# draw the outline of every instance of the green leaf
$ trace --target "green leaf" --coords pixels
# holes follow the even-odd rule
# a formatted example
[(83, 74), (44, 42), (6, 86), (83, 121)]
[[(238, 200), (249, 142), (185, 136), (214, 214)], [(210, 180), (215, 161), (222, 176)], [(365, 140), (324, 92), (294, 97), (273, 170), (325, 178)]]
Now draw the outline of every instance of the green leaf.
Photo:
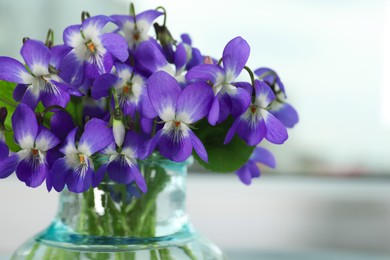
[(7, 108), (8, 114), (7, 118), (5, 122), (5, 127), (6, 125), (7, 129), (11, 129), (12, 127), (11, 120), (11, 116), (16, 108), (17, 104), (13, 99), (13, 94), (16, 84), (3, 81), (0, 81), (0, 107), (5, 107)]
[(13, 152), (17, 152), (20, 151), (20, 147), (15, 143), (14, 138), (14, 132), (12, 131), (6, 131), (5, 133), (5, 137), (6, 143), (11, 151)]
[(14, 133), (12, 130), (12, 125), (11, 118), (16, 108), (17, 104), (13, 99), (13, 94), (16, 84), (8, 82), (2, 81), (0, 81), (0, 107), (6, 107), (8, 112), (8, 115), (5, 121), (5, 128), (10, 131), (5, 131), (5, 136), (6, 142), (12, 152), (16, 152), (20, 150), (19, 146), (15, 143), (14, 138)]
[(74, 121), (77, 125), (81, 127), (83, 124), (82, 125), (83, 117), (82, 119), (83, 111), (83, 106), (81, 98), (72, 96), (71, 99), (71, 100), (66, 107), (66, 109), (72, 117)]
[(195, 152), (193, 153), (196, 160), (207, 169), (216, 172), (224, 173), (233, 172), (237, 170), (248, 161), (255, 147), (253, 146), (249, 146), (242, 140), (239, 137), (235, 136), (229, 144), (225, 145), (223, 143), (226, 135), (233, 122), (231, 117), (221, 124), (214, 126), (209, 125), (207, 121), (203, 120), (196, 125), (197, 129), (194, 131), (204, 145), (208, 154), (208, 163), (201, 160)]

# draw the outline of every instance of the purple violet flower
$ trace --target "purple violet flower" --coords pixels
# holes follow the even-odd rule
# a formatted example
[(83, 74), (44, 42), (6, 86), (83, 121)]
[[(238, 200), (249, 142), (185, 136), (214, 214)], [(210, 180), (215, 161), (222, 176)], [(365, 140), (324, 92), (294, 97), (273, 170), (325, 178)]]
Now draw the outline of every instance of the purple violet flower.
[(5, 107), (1, 107), (0, 110), (0, 179), (8, 177), (9, 175), (13, 173), (17, 163), (12, 161), (8, 163), (9, 149), (6, 143), (5, 134), (5, 120), (7, 116), (7, 110)]
[(3, 143), (0, 141), (0, 145), (6, 146), (4, 147), (3, 148), (3, 153), (0, 158), (0, 179), (6, 178), (12, 174), (15, 170), (18, 163), (18, 157), (15, 155), (8, 156), (9, 151), (7, 146)]
[(253, 178), (255, 178), (259, 177), (261, 173), (259, 167), (255, 164), (260, 163), (272, 168), (275, 168), (276, 164), (273, 154), (264, 148), (260, 147), (256, 147), (247, 163), (237, 170), (236, 173), (239, 178), (244, 184), (249, 185), (250, 185)]
[(158, 11), (154, 10), (147, 10), (135, 16), (125, 15), (112, 15), (111, 18), (113, 18), (115, 22), (118, 26), (121, 32), (123, 32), (125, 38), (126, 38), (129, 48), (132, 50), (136, 49), (141, 42), (146, 41), (150, 39), (148, 32), (154, 20), (159, 17), (162, 13)]
[(173, 76), (174, 72), (172, 67), (167, 60), (162, 51), (160, 46), (156, 42), (150, 41), (145, 41), (140, 44), (135, 53), (136, 63), (139, 68), (143, 70), (147, 73), (152, 74), (158, 71), (164, 71)]
[[(224, 143), (229, 143), (234, 136), (236, 132), (248, 145), (253, 146), (258, 144), (265, 138), (270, 142), (276, 144), (281, 144), (288, 139), (287, 131), (284, 125), (274, 116), (267, 110), (270, 103), (275, 99), (275, 95), (269, 86), (265, 83), (255, 79), (255, 99), (246, 111), (246, 112), (236, 118), (233, 124), (227, 134)], [(246, 90), (252, 94), (252, 87)]]
[(295, 126), (299, 121), (299, 117), (297, 112), (294, 107), (285, 101), (287, 97), (286, 94), (284, 85), (274, 70), (267, 68), (259, 68), (253, 72), (262, 80), (269, 85), (276, 95), (276, 99), (271, 103), (271, 107), (270, 112), (286, 126), (286, 127), (291, 128)]
[(47, 153), (53, 148), (59, 144), (60, 140), (52, 133), (47, 129), (42, 126), (39, 126), (34, 112), (26, 104), (20, 104), (16, 109), (12, 117), (12, 121), (16, 143), (22, 148), (19, 152), (10, 156), (3, 160), (3, 169), (0, 170), (0, 174), (2, 177), (6, 177), (16, 170), (17, 177), (28, 186), (35, 188), (42, 184), (49, 173), (50, 166), (47, 161)]
[(70, 114), (64, 111), (58, 110), (59, 111), (55, 111), (50, 120), (51, 131), (62, 141), (65, 141), (68, 135), (75, 127), (75, 125), (73, 119)]
[(143, 193), (147, 192), (147, 187), (144, 179), (140, 171), (137, 163), (137, 159), (141, 157), (142, 138), (137, 134), (133, 132), (129, 131), (126, 135), (123, 145), (124, 146), (117, 149), (114, 141), (102, 151), (102, 154), (107, 155), (109, 159), (108, 163), (103, 164), (94, 176), (93, 181), (93, 185), (94, 187), (98, 186), (103, 178), (107, 171), (109, 178), (119, 183), (126, 184), (132, 183), (134, 181)]
[(127, 60), (129, 55), (126, 40), (118, 34), (114, 33), (103, 33), (102, 30), (106, 24), (114, 21), (111, 18), (103, 15), (99, 15), (84, 20), (81, 25), (73, 25), (66, 28), (63, 35), (64, 41), (66, 45), (72, 48), (72, 49), (64, 58), (61, 64), (62, 75), (72, 84), (79, 85), (83, 82), (84, 74), (89, 78), (93, 79), (102, 74), (110, 72), (113, 66), (115, 58), (123, 62)]
[(191, 47), (184, 43), (177, 44), (175, 51), (173, 53), (173, 63), (175, 64), (170, 64), (159, 45), (152, 41), (145, 41), (139, 45), (135, 55), (137, 61), (137, 65), (148, 74), (152, 74), (158, 71), (164, 71), (175, 78), (183, 87), (186, 81), (185, 74), (187, 70), (187, 65), (192, 57), (190, 51), (191, 51)]
[(164, 156), (174, 161), (179, 162), (186, 160), (191, 154), (193, 147), (202, 160), (207, 161), (208, 159), (207, 153), (202, 143), (190, 128), (190, 125), (196, 122), (206, 116), (210, 108), (212, 100), (212, 90), (208, 84), (203, 82), (195, 83), (189, 85), (182, 90), (176, 80), (165, 72), (161, 71), (152, 75), (147, 82), (147, 88), (149, 97), (153, 107), (164, 124), (163, 128), (156, 133), (150, 143), (150, 153), (158, 145), (160, 153)]
[(58, 76), (57, 66), (63, 53), (58, 51), (60, 47), (56, 48), (52, 51), (41, 42), (29, 39), (22, 45), (21, 54), (30, 71), (27, 70), (23, 64), (16, 60), (8, 57), (0, 57), (0, 80), (3, 80), (20, 84), (15, 88), (14, 99), (30, 106), (33, 110), (37, 105), (40, 100), (45, 107), (56, 105), (65, 107), (70, 99), (70, 95), (81, 96), (82, 94), (72, 86), (64, 82), (62, 78)]
[(230, 113), (234, 116), (242, 114), (248, 107), (250, 103), (250, 96), (243, 88), (237, 88), (234, 84), (234, 82), (243, 69), (248, 59), (250, 51), (250, 47), (246, 41), (240, 37), (236, 37), (227, 44), (224, 49), (222, 59), (223, 63), (223, 67), (212, 64), (203, 64), (192, 68), (186, 75), (186, 79), (192, 81), (206, 81), (212, 84), (213, 96), (214, 97), (211, 109), (208, 115), (208, 121), (212, 126), (225, 120)]
[(192, 41), (189, 35), (187, 34), (182, 34), (181, 37), (184, 47), (185, 47), (187, 59), (186, 60), (186, 70), (190, 70), (193, 67), (203, 64), (203, 59), (204, 59), (199, 49), (195, 48), (192, 47)]
[(98, 77), (94, 82), (91, 93), (94, 99), (99, 99), (103, 97), (108, 97), (110, 93), (110, 89), (113, 87), (115, 89), (118, 96), (119, 105), (124, 114), (134, 117), (137, 111), (144, 115), (150, 115), (151, 118), (156, 115), (150, 103), (146, 89), (146, 79), (134, 70), (133, 68), (126, 64), (120, 63), (116, 63), (115, 66), (117, 75), (109, 74), (104, 74)]
[(94, 164), (91, 156), (97, 152), (105, 148), (113, 141), (112, 132), (105, 121), (94, 118), (86, 123), (84, 132), (81, 136), (78, 142), (76, 142), (76, 136), (77, 128), (71, 131), (67, 137), (65, 145), (59, 150), (66, 156), (57, 160), (56, 160), (51, 170), (51, 175), (52, 184), (56, 191), (61, 191), (66, 183), (69, 190), (76, 193), (80, 193), (88, 190), (91, 186), (94, 173)]
[(9, 153), (9, 149), (5, 141), (5, 139), (4, 132), (0, 130), (0, 160), (2, 160), (8, 157)]

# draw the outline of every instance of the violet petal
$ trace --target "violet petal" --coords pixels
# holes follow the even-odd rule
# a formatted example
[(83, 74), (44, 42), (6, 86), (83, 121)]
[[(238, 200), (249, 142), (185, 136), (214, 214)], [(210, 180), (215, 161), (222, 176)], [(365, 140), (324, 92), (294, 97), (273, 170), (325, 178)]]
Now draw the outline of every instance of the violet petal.
[(186, 118), (185, 123), (187, 124), (191, 124), (198, 121), (204, 117), (209, 113), (213, 100), (214, 95), (211, 87), (207, 83), (199, 82), (188, 85), (182, 92), (177, 102), (177, 108), (176, 112), (178, 118)]
[(23, 149), (30, 149), (34, 147), (34, 143), (38, 133), (38, 125), (36, 117), (34, 112), (26, 105), (22, 103), (16, 108), (12, 117), (12, 124), (14, 131), (14, 135), (17, 142)]
[(49, 172), (49, 170), (46, 164), (44, 163), (33, 163), (32, 160), (37, 160), (32, 156), (30, 156), (20, 161), (16, 169), (16, 174), (19, 180), (23, 182), (28, 186), (34, 188), (39, 186), (42, 184)]
[(229, 42), (226, 46), (224, 50), (222, 59), (223, 61), (223, 65), (227, 75), (231, 75), (234, 80), (240, 74), (246, 63), (249, 57), (250, 49), (249, 45), (244, 39), (240, 37), (236, 37)]
[(51, 53), (47, 46), (43, 43), (39, 41), (29, 39), (24, 43), (22, 48), (21, 53), (27, 65), (30, 69), (33, 74), (37, 76), (41, 76), (49, 74), (49, 65)]
[(34, 78), (27, 71), (23, 64), (16, 60), (12, 58), (6, 57), (0, 57), (0, 80), (17, 83), (20, 84), (31, 84)]

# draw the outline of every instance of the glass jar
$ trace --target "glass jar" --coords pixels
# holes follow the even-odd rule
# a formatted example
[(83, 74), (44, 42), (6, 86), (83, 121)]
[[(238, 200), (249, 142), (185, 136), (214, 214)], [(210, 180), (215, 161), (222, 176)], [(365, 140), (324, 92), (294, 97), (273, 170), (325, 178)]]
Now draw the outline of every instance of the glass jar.
[(140, 169), (147, 183), (148, 190), (144, 195), (133, 185), (125, 185), (107, 181), (101, 183), (98, 187), (79, 194), (63, 191), (60, 196), (58, 213), (51, 225), (45, 230), (22, 245), (13, 255), (11, 259), (129, 259), (133, 260), (142, 259), (193, 259), (226, 259), (218, 247), (195, 231), (190, 222), (186, 210), (186, 180), (187, 168), (193, 161), (192, 157), (183, 163), (175, 163), (153, 154), (149, 159), (139, 163)]

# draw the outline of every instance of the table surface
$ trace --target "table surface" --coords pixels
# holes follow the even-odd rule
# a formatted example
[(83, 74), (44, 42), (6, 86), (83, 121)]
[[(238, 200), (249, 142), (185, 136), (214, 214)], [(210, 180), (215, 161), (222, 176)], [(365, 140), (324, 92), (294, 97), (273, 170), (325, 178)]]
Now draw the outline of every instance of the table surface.
[[(230, 260), (240, 260), (264, 259), (269, 260), (311, 260), (333, 259), (374, 260), (390, 260), (390, 179), (358, 179), (283, 177), (266, 177), (249, 187), (237, 184), (236, 176), (206, 175), (194, 174), (189, 176), (188, 187), (188, 207), (191, 218), (198, 230), (227, 251)], [(0, 181), (0, 203), (1, 207), (0, 226), (0, 260), (9, 259), (8, 255), (24, 240), (43, 229), (53, 218), (57, 205), (57, 194), (49, 194), (43, 189), (28, 189), (14, 178)], [(26, 221), (26, 216), (29, 216), (30, 221)]]
[[(378, 254), (362, 252), (343, 252), (321, 251), (304, 252), (262, 251), (252, 251), (248, 252), (244, 251), (226, 251), (229, 260), (390, 260), (390, 254)], [(0, 260), (9, 260), (11, 255), (6, 255), (0, 254)]]
[(340, 252), (322, 251), (302, 252), (298, 252), (268, 251), (270, 252), (262, 251), (254, 251), (250, 252), (236, 251), (227, 252), (228, 259), (233, 260), (297, 260), (390, 260), (390, 255), (368, 253), (362, 252)]

